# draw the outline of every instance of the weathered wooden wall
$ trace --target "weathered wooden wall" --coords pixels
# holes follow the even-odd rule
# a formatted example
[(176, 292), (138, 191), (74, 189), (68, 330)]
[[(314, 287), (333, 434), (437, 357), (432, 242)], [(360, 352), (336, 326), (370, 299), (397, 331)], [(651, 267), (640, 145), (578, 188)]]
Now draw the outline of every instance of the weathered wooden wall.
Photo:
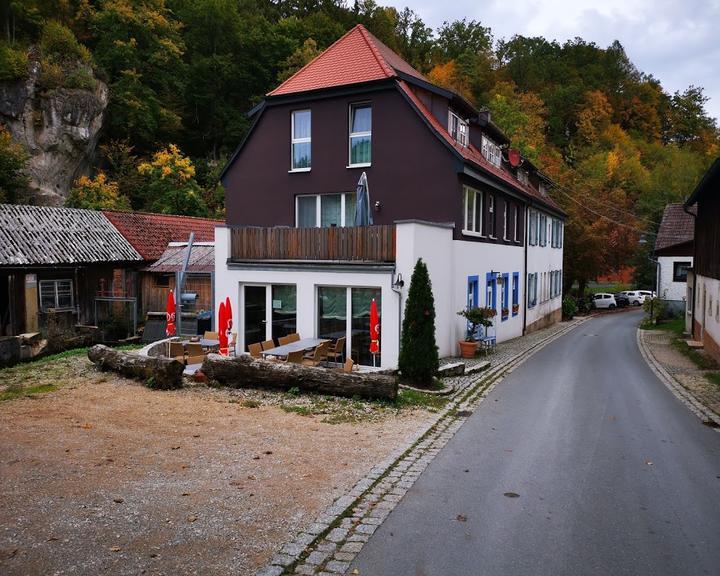
[[(165, 275), (154, 273), (145, 272), (140, 274), (141, 315), (144, 319), (147, 312), (165, 312), (168, 292), (175, 288), (175, 275), (170, 275), (168, 287), (157, 286), (157, 279)], [(199, 294), (195, 306), (195, 311), (212, 309), (212, 287), (210, 274), (203, 275), (189, 275), (185, 283), (184, 292), (193, 292)]]

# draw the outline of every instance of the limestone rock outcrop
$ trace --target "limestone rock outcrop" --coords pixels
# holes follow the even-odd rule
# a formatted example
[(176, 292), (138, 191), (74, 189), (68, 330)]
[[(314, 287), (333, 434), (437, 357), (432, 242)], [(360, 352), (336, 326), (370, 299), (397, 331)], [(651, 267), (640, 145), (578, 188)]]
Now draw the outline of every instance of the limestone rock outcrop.
[(51, 90), (43, 90), (40, 84), (40, 62), (30, 62), (26, 78), (11, 82), (0, 82), (0, 122), (8, 127), (14, 139), (25, 148), (29, 156), (27, 170), (30, 181), (28, 197), (20, 199), (24, 202), (43, 205), (62, 205), (74, 180), (88, 170), (97, 145), (108, 101), (108, 86), (96, 78), (94, 90), (58, 88)]

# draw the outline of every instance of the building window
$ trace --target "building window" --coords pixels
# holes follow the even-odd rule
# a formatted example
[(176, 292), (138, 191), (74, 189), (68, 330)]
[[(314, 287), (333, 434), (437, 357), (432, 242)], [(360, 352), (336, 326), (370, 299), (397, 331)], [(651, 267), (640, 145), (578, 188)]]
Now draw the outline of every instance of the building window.
[(513, 238), (514, 242), (519, 242), (519, 207), (516, 203), (513, 207)]
[(508, 202), (504, 200), (503, 205), (503, 238), (505, 241), (509, 240), (508, 233)]
[(494, 195), (488, 195), (488, 234), (491, 238), (495, 238), (496, 229), (495, 214), (494, 207), (495, 209), (495, 199)]
[(165, 288), (169, 288), (170, 284), (170, 280), (171, 274), (153, 274), (154, 284), (155, 287)]
[(546, 246), (547, 242), (547, 218), (545, 214), (539, 214), (539, 223), (538, 227), (539, 237), (539, 242), (540, 246)]
[(687, 280), (688, 269), (692, 266), (690, 262), (673, 262), (673, 282), (686, 282)]
[(356, 204), (355, 199), (355, 193), (346, 193), (342, 194), (304, 195), (296, 197), (296, 228), (324, 227), (339, 227), (354, 226)]
[(372, 108), (370, 104), (354, 104), (350, 106), (350, 135), (349, 139), (350, 161), (350, 166), (361, 165), (370, 165), (371, 161), (371, 143), (372, 121)]
[(514, 271), (512, 279), (512, 315), (515, 316), (519, 313), (519, 273)]
[(311, 167), (311, 110), (301, 110), (292, 112), (291, 119), (291, 158), (292, 156), (291, 170), (298, 171), (309, 170)]
[(502, 278), (503, 284), (502, 284), (501, 307), (501, 320), (504, 321), (508, 319), (510, 314), (510, 309), (509, 298), (510, 294), (509, 277), (509, 273), (503, 273)]
[(41, 311), (46, 312), (52, 309), (58, 311), (73, 310), (73, 297), (72, 280), (66, 279), (60, 280), (42, 280), (39, 282), (40, 302)]
[(481, 141), (481, 153), (490, 163), (500, 168), (502, 156), (500, 147), (484, 135), (483, 134)]
[(529, 180), (528, 176), (528, 172), (524, 169), (518, 168), (517, 173), (517, 178), (519, 182), (525, 185), (528, 185)]
[(448, 131), (454, 140), (463, 146), (467, 146), (468, 138), (468, 123), (462, 119), (453, 112), (449, 110), (449, 118)]
[(562, 248), (563, 246), (563, 230), (564, 226), (562, 221), (558, 221), (558, 248)]
[(533, 308), (537, 303), (537, 283), (538, 273), (528, 274), (527, 290), (528, 308)]
[(463, 232), (471, 234), (483, 235), (483, 195), (482, 191), (475, 190), (467, 186), (463, 186), (464, 196), (464, 225)]
[(537, 236), (538, 232), (537, 227), (537, 212), (533, 210), (529, 210), (528, 213), (529, 228), (528, 233), (528, 243), (531, 245), (537, 245)]

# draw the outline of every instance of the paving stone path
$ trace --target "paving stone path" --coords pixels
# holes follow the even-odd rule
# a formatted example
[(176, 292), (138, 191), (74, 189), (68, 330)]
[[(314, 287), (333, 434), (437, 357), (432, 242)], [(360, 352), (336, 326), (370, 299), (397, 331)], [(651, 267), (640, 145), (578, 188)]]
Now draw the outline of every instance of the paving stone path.
[[(492, 363), (485, 372), (444, 379), (456, 388), (445, 408), (439, 412), (433, 422), (384, 461), (376, 466), (345, 495), (339, 498), (291, 542), (285, 544), (266, 566), (257, 572), (256, 576), (306, 575), (333, 576), (345, 574), (354, 558), (436, 455), (454, 435), (474, 409), (505, 374), (546, 345), (589, 318), (580, 318), (573, 321), (560, 323), (521, 338), (498, 344), (494, 353), (463, 362), (470, 365), (488, 360)], [(458, 360), (444, 358), (444, 362)]]

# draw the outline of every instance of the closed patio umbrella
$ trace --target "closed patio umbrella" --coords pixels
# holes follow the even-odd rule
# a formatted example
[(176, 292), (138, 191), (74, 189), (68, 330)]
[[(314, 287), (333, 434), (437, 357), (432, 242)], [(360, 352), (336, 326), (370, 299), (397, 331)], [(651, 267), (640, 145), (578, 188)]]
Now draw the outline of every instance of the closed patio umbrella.
[(379, 345), (380, 333), (379, 317), (376, 300), (373, 298), (371, 302), (370, 311), (370, 345), (369, 350), (372, 355), (373, 353), (373, 365), (375, 365), (375, 355), (379, 353), (380, 349)]
[(174, 293), (171, 289), (168, 294), (166, 310), (166, 336), (169, 337), (174, 336), (176, 332), (176, 305), (174, 295)]
[(369, 188), (366, 174), (364, 171), (359, 180), (356, 191), (356, 208), (354, 226), (367, 226), (373, 224), (372, 214), (370, 208)]
[(225, 305), (226, 325), (226, 349), (229, 345), (229, 343), (232, 339), (232, 331), (233, 325), (232, 312), (232, 308), (231, 303), (229, 297), (226, 297)]
[(228, 343), (227, 334), (227, 311), (224, 301), (219, 304), (218, 321), (219, 351), (221, 355), (227, 355), (227, 347)]

